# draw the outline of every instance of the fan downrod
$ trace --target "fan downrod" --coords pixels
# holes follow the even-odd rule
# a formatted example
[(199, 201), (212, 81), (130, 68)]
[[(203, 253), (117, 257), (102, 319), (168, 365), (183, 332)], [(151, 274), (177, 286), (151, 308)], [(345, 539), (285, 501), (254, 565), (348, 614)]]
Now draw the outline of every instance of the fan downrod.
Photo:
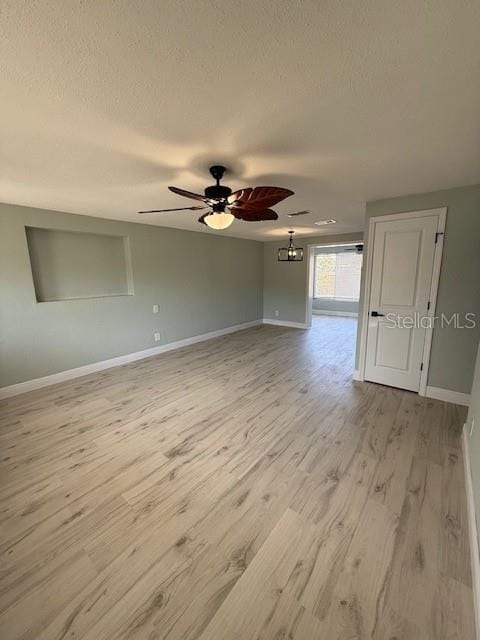
[(217, 185), (222, 178), (227, 168), (221, 165), (214, 165), (209, 168), (210, 173), (215, 180), (217, 181)]

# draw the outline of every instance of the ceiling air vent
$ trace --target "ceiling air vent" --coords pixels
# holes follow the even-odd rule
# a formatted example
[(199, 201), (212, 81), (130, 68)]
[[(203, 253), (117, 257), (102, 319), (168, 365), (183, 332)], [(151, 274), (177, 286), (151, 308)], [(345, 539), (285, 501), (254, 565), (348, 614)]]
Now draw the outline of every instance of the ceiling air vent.
[(313, 224), (320, 226), (332, 224), (336, 224), (336, 220), (332, 219), (326, 219), (328, 220), (323, 220), (317, 221)]
[(307, 210), (302, 210), (304, 211), (300, 211), (288, 214), (288, 217), (292, 218), (293, 217), (301, 216), (306, 215), (311, 213), (311, 211)]

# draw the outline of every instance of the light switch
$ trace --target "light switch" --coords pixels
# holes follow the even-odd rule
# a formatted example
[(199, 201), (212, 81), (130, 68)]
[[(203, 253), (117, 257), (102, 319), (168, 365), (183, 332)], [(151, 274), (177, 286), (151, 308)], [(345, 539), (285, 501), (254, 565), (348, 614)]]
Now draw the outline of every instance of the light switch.
[(156, 314), (159, 312), (159, 306), (156, 304), (154, 304), (153, 307), (153, 313)]
[(154, 335), (154, 341), (156, 342), (160, 341), (160, 334), (159, 332), (155, 332)]

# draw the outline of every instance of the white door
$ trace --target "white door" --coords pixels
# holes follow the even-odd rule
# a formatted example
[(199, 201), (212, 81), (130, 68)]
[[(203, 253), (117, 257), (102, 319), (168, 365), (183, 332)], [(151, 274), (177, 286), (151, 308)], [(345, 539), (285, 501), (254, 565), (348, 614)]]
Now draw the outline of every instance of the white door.
[(414, 391), (419, 391), (430, 299), (439, 218), (436, 214), (423, 217), (414, 217), (378, 222), (375, 225), (366, 353), (365, 379), (379, 383)]

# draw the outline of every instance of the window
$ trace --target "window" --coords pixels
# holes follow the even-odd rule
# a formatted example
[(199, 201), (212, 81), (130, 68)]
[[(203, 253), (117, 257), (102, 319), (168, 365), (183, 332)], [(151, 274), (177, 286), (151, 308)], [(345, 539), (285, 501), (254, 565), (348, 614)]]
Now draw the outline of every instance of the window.
[(360, 278), (362, 262), (362, 254), (355, 251), (344, 251), (336, 253), (323, 253), (315, 255), (314, 298), (325, 298), (345, 300), (358, 300), (360, 291)]

